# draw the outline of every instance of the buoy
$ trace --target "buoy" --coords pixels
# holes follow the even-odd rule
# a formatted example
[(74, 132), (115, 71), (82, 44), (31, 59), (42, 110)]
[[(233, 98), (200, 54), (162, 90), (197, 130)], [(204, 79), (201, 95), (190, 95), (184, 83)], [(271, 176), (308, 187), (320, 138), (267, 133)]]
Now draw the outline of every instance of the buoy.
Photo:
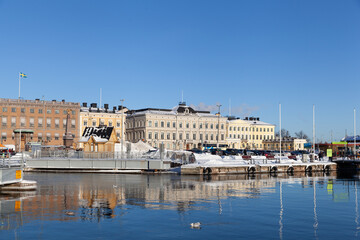
[(191, 228), (200, 228), (201, 224), (200, 222), (194, 222), (196, 223), (192, 223), (190, 224)]

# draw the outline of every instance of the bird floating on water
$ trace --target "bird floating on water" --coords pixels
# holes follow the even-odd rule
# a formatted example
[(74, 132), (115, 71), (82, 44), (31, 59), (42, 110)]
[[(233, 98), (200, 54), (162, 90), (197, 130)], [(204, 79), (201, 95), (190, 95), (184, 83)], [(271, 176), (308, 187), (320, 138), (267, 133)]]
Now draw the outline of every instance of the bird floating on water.
[(64, 213), (69, 216), (74, 216), (75, 214), (75, 213), (71, 211), (68, 211)]
[(194, 222), (196, 223), (192, 223), (190, 224), (191, 228), (200, 228), (201, 224), (200, 222)]

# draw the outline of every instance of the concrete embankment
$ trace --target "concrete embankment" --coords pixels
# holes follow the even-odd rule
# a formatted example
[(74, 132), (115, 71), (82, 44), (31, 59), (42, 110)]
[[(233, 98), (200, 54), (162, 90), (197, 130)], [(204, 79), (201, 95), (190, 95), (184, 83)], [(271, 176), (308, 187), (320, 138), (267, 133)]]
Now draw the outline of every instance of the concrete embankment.
[(39, 159), (26, 159), (26, 167), (23, 171), (41, 171), (64, 172), (91, 172), (114, 173), (140, 173), (146, 171), (165, 171), (170, 169), (170, 161), (158, 159), (133, 159), (129, 160), (125, 159), (81, 159), (63, 158), (59, 159), (49, 158), (43, 158)]
[(205, 175), (228, 174), (250, 174), (273, 173), (283, 173), (306, 172), (323, 172), (336, 171), (338, 166), (334, 163), (328, 162), (318, 162), (316, 163), (306, 163), (284, 164), (252, 164), (254, 165), (249, 164), (229, 166), (197, 166), (196, 164), (186, 165), (181, 167), (181, 174), (198, 175)]

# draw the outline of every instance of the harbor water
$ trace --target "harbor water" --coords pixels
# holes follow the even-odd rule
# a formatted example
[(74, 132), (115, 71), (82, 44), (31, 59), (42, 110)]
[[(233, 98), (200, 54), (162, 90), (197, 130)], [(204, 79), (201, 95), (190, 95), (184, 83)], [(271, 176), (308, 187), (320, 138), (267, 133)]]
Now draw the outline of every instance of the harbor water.
[[(24, 173), (24, 179), (37, 181), (38, 189), (33, 192), (2, 192), (0, 196), (0, 239), (74, 239), (157, 239), (336, 239), (360, 239), (360, 216), (359, 212), (360, 190), (359, 176), (351, 174), (341, 175), (334, 172), (328, 174), (319, 173), (294, 175), (282, 174), (275, 175), (265, 174), (260, 175), (184, 176), (173, 174), (116, 174)], [(190, 223), (197, 223), (201, 226), (191, 227)]]

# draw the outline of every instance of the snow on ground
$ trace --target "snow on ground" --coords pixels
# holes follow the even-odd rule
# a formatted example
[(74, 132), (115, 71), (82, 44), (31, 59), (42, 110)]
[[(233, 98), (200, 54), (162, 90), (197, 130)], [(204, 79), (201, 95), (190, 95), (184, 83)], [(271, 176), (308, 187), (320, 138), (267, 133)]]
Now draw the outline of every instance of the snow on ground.
[[(218, 167), (222, 166), (227, 167), (231, 167), (244, 165), (265, 164), (279, 164), (279, 158), (271, 160), (267, 160), (265, 156), (252, 156), (251, 159), (244, 160), (241, 156), (225, 156), (211, 155), (212, 154), (208, 153), (203, 154), (194, 154), (196, 160), (193, 164), (182, 165), (186, 168), (199, 167)], [(294, 160), (287, 157), (281, 157), (281, 164), (298, 164), (303, 162), (300, 160)]]

